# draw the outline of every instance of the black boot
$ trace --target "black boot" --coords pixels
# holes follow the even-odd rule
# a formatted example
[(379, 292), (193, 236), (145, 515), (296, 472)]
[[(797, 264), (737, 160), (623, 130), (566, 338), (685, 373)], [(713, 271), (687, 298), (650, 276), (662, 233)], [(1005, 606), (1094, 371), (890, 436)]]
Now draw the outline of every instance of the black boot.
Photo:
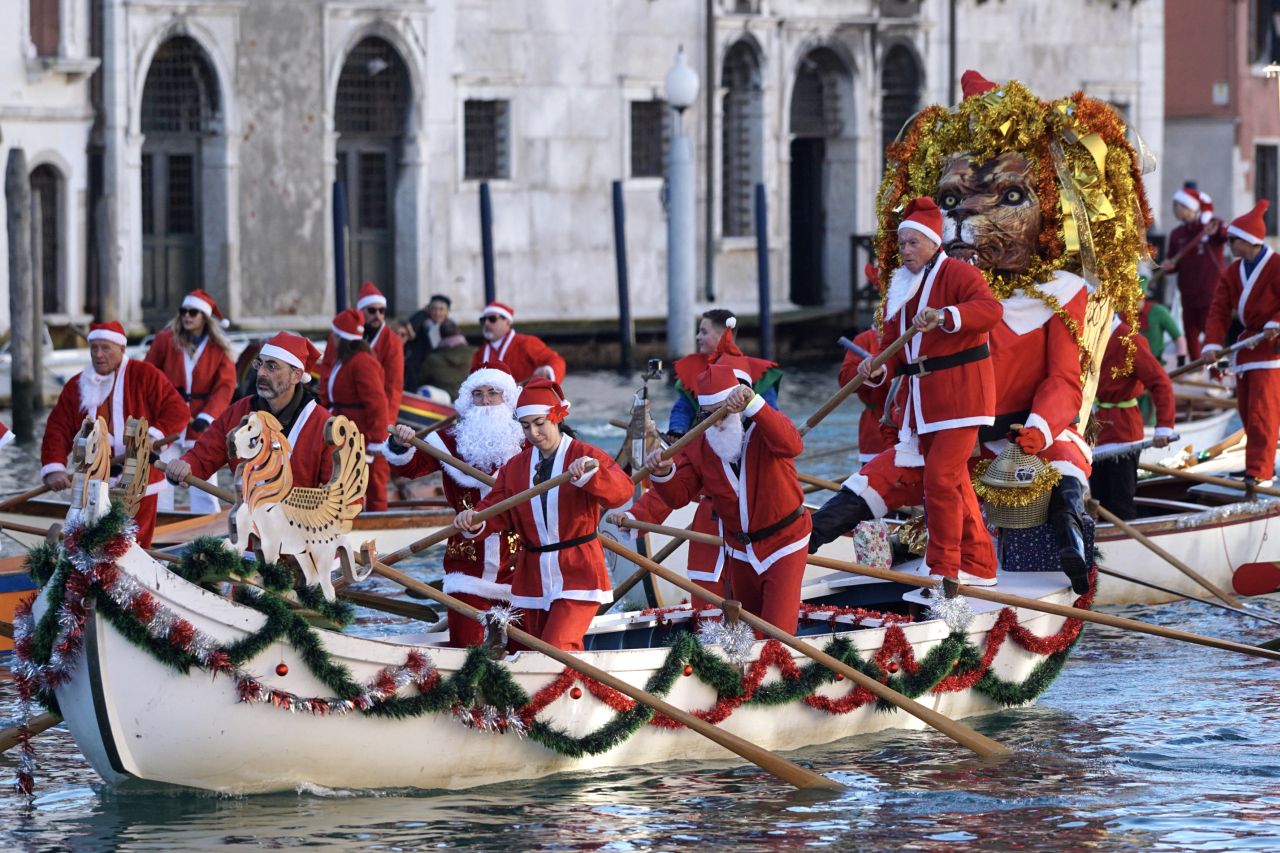
[(1082, 484), (1076, 478), (1064, 476), (1052, 490), (1049, 506), (1049, 521), (1057, 538), (1061, 569), (1070, 579), (1073, 591), (1079, 596), (1088, 592), (1089, 586), (1090, 561), (1086, 553), (1083, 533), (1084, 491)]
[(873, 519), (874, 514), (864, 499), (846, 488), (842, 488), (835, 496), (830, 499), (818, 510), (812, 514), (812, 531), (809, 542), (809, 554), (816, 553), (819, 548), (856, 527), (860, 522)]

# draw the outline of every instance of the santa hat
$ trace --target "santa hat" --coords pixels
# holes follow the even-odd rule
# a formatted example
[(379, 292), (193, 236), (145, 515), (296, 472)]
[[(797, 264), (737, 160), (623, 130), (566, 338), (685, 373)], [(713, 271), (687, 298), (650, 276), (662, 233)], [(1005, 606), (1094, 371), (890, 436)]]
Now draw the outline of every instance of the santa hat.
[(356, 304), (356, 308), (361, 310), (371, 306), (377, 306), (386, 307), (387, 301), (385, 297), (372, 281), (366, 281), (361, 285)]
[(346, 309), (335, 316), (331, 323), (331, 331), (338, 337), (344, 340), (354, 341), (363, 340), (364, 324), (364, 318), (360, 310), (354, 309)]
[(496, 315), (504, 317), (514, 323), (514, 309), (507, 305), (495, 300), (486, 305), (484, 309), (481, 313), (481, 317), (489, 315)]
[(181, 305), (182, 308), (198, 310), (208, 318), (216, 318), (222, 328), (228, 328), (229, 322), (222, 314), (215, 300), (211, 296), (201, 289), (197, 289), (185, 295)]
[(699, 376), (697, 382), (697, 399), (700, 406), (705, 407), (714, 406), (724, 401), (739, 385), (739, 378), (731, 365), (717, 363), (709, 366)]
[(879, 290), (882, 289), (879, 280), (878, 269), (873, 263), (869, 262), (864, 266), (864, 273), (867, 283)]
[(1264, 216), (1270, 205), (1269, 200), (1261, 199), (1249, 212), (1234, 219), (1227, 230), (1229, 235), (1254, 245), (1262, 245), (1265, 239), (1266, 231)]
[(751, 386), (753, 382), (749, 363), (746, 357), (742, 355), (721, 355), (712, 359), (710, 364), (727, 367), (732, 370), (734, 374), (741, 383)]
[(1194, 212), (1198, 212), (1201, 208), (1204, 198), (1203, 194), (1193, 187), (1184, 186), (1173, 194), (1172, 200), (1176, 203), (1180, 204)]
[(519, 389), (509, 366), (501, 360), (491, 360), (485, 362), (468, 376), (459, 387), (454, 405), (460, 416), (465, 415), (474, 405), (471, 400), (471, 394), (475, 389), (487, 387), (494, 388), (502, 392), (506, 405), (513, 410), (517, 407), (519, 395)]
[(319, 360), (320, 353), (309, 340), (293, 332), (281, 331), (266, 342), (258, 353), (261, 359), (273, 358), (303, 371), (302, 383), (309, 382), (309, 372)]
[(532, 416), (544, 416), (553, 423), (560, 423), (568, 414), (571, 405), (565, 397), (559, 384), (547, 379), (539, 377), (531, 380), (525, 385), (519, 396), (518, 403), (514, 414), (517, 419)]
[(904, 211), (903, 218), (898, 227), (899, 231), (906, 229), (916, 230), (923, 234), (936, 244), (942, 244), (941, 233), (943, 229), (943, 221), (942, 214), (935, 201), (928, 197), (918, 197), (911, 200)]
[(964, 100), (975, 95), (980, 95), (998, 88), (998, 84), (989, 80), (975, 70), (969, 69), (962, 74), (961, 83)]
[(743, 357), (743, 352), (737, 347), (734, 337), (737, 321), (736, 316), (730, 316), (725, 321), (725, 329), (718, 342), (712, 359), (727, 356)]
[(1213, 219), (1215, 211), (1212, 199), (1208, 193), (1200, 192), (1201, 203), (1199, 220), (1203, 224), (1207, 224)]
[(127, 346), (127, 339), (124, 328), (117, 320), (104, 323), (92, 323), (87, 337), (87, 341), (104, 340), (122, 346)]

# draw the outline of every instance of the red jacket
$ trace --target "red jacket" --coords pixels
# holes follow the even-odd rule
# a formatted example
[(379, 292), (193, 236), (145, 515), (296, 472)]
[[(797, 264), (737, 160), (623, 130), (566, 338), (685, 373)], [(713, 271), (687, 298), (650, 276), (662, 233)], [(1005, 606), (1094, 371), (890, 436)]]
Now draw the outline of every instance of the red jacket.
[(517, 383), (521, 383), (530, 378), (538, 367), (550, 367), (555, 375), (555, 382), (563, 383), (567, 366), (564, 359), (535, 335), (518, 334), (513, 330), (497, 343), (485, 342), (473, 355), (470, 369), (473, 373), (486, 361), (501, 360), (509, 367)]
[[(720, 581), (724, 566), (724, 551), (723, 547), (690, 540), (687, 546), (686, 572), (690, 579), (713, 582)], [(627, 514), (638, 521), (661, 525), (674, 510), (656, 489), (650, 488), (627, 510)], [(724, 527), (717, 514), (710, 498), (702, 496), (698, 502), (690, 530), (724, 538)]]
[[(389, 331), (385, 321), (369, 344), (373, 355), (382, 370), (382, 379), (379, 397), (384, 403), (388, 423), (394, 423), (398, 420), (403, 391), (404, 358), (403, 343), (395, 332)], [(329, 371), (337, 359), (337, 341), (335, 336), (330, 332), (320, 364), (320, 373), (322, 385), (326, 384)]]
[[(305, 399), (287, 434), (291, 448), (290, 463), (294, 487), (319, 487), (328, 483), (332, 472), (333, 456), (324, 439), (324, 427), (331, 413), (314, 399)], [(227, 437), (253, 409), (258, 396), (250, 395), (238, 400), (220, 414), (208, 428), (201, 433), (194, 447), (180, 457), (191, 466), (193, 478), (208, 479), (214, 472), (230, 464), (233, 474), (241, 460), (228, 460)]]
[(236, 384), (235, 368), (231, 359), (223, 349), (212, 344), (208, 335), (190, 357), (176, 341), (172, 329), (166, 327), (156, 334), (144, 360), (161, 370), (187, 402), (190, 418), (200, 418), (210, 423), (232, 402)]
[(1216, 234), (1200, 236), (1205, 226), (1198, 220), (1178, 225), (1169, 233), (1166, 257), (1171, 258), (1194, 240), (1198, 240), (1198, 244), (1187, 251), (1175, 267), (1184, 313), (1193, 310), (1204, 310), (1212, 301), (1217, 283), (1224, 270), (1223, 250), (1228, 240), (1226, 225), (1219, 219)]
[[(940, 257), (918, 288), (894, 314), (885, 318), (881, 347), (886, 347), (908, 329), (917, 313), (926, 307), (938, 309), (944, 323), (933, 330), (916, 335), (889, 363), (889, 373), (877, 385), (887, 382), (889, 377), (902, 371), (907, 362), (920, 358), (947, 356), (989, 343), (989, 331), (1001, 320), (1002, 306), (991, 293), (986, 281), (976, 268), (940, 253)], [(929, 433), (945, 429), (992, 424), (995, 411), (995, 383), (991, 357), (986, 357), (963, 365), (910, 377), (907, 383), (907, 409), (905, 424), (918, 433)]]
[(1127, 376), (1113, 377), (1113, 368), (1123, 368), (1126, 360), (1125, 336), (1129, 335), (1130, 327), (1119, 321), (1113, 329), (1105, 351), (1097, 390), (1095, 406), (1101, 428), (1097, 438), (1095, 450), (1143, 440), (1144, 436), (1143, 417), (1136, 398), (1145, 390), (1150, 393), (1155, 404), (1157, 420), (1157, 435), (1171, 435), (1176, 412), (1172, 383), (1163, 367), (1151, 352), (1149, 342), (1139, 334), (1134, 337), (1133, 371)]
[(369, 353), (358, 351), (348, 360), (329, 367), (322, 366), (319, 394), (320, 404), (336, 415), (344, 415), (352, 420), (365, 437), (368, 453), (379, 453), (387, 437), (388, 419), (386, 409), (381, 403), (384, 398), (384, 374), (376, 359)]
[[(477, 540), (457, 532), (448, 541), (443, 563), (445, 573), (444, 590), (448, 594), (465, 593), (477, 595), (493, 600), (509, 601), (511, 597), (511, 582), (520, 541), (515, 533), (496, 533)], [(441, 470), (445, 498), (455, 511), (474, 508), (491, 488), (450, 465), (442, 464), (433, 457), (412, 447), (402, 454), (395, 454), (388, 444), (383, 452), (390, 463), (395, 475), (415, 479)], [(425, 440), (430, 444), (458, 458), (462, 458), (457, 447), (455, 426), (429, 433)]]
[[(1240, 338), (1246, 338), (1280, 325), (1280, 261), (1273, 250), (1267, 248), (1247, 281), (1243, 279), (1242, 260), (1236, 259), (1221, 277), (1210, 308), (1205, 328), (1205, 345), (1223, 346), (1233, 315), (1239, 317), (1245, 329)], [(1280, 337), (1233, 353), (1232, 362), (1236, 372), (1260, 369), (1280, 369)]]
[[(881, 420), (890, 385), (883, 382), (874, 386), (864, 383), (855, 392), (865, 405), (859, 420), (858, 441), (859, 459), (865, 463), (894, 443), (886, 436)], [(854, 379), (862, 357), (852, 352), (846, 352), (838, 374), (838, 384), (842, 387)], [(880, 339), (874, 329), (865, 329), (854, 338), (854, 343), (874, 356), (880, 351)]]
[[(518, 532), (524, 542), (512, 581), (512, 604), (523, 608), (548, 610), (556, 599), (604, 602), (611, 600), (611, 584), (601, 545), (595, 539), (559, 550), (537, 551), (529, 549), (596, 534), (601, 508), (617, 508), (633, 495), (634, 484), (609, 455), (594, 446), (564, 435), (556, 454), (551, 476), (560, 475), (574, 459), (589, 455), (600, 465), (575, 484), (564, 484), (503, 514), (489, 519), (477, 534), (468, 534), (468, 538), (507, 530)], [(540, 455), (538, 449), (528, 446), (501, 468), (494, 487), (474, 508), (482, 510), (532, 487), (536, 466), (534, 457)]]
[(812, 524), (806, 511), (779, 530), (760, 540), (744, 545), (735, 534), (758, 532), (775, 524), (803, 506), (803, 495), (796, 474), (794, 459), (803, 449), (803, 441), (794, 425), (786, 416), (768, 406), (757, 396), (743, 412), (749, 418), (738, 474), (714, 452), (703, 435), (698, 438), (675, 461), (674, 470), (665, 478), (651, 477), (655, 490), (668, 505), (678, 508), (703, 495), (709, 497), (720, 520), (728, 554), (751, 565), (757, 573), (762, 573), (783, 557), (807, 547)]

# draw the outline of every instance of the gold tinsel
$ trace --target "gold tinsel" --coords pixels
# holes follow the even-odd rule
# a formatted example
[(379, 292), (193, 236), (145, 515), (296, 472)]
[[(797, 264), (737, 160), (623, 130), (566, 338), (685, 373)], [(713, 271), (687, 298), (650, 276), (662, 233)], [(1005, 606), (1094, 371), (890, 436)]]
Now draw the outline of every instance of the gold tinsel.
[(923, 556), (927, 550), (928, 532), (923, 514), (912, 518), (897, 528), (895, 534), (900, 544), (904, 546), (912, 555)]
[(1062, 475), (1058, 469), (1048, 466), (1039, 471), (1029, 485), (1018, 487), (995, 487), (983, 482), (981, 478), (993, 460), (988, 459), (977, 462), (972, 477), (974, 489), (979, 499), (993, 506), (1006, 507), (1026, 507), (1047, 495), (1060, 480)]
[[(878, 224), (876, 243), (881, 283), (901, 264), (896, 245), (896, 226), (907, 201), (918, 196), (935, 197), (947, 158), (963, 151), (980, 163), (1004, 153), (1017, 152), (1027, 157), (1035, 169), (1032, 178), (1041, 208), (1041, 232), (1031, 264), (1024, 272), (1003, 275), (984, 270), (994, 296), (1003, 300), (1019, 290), (1042, 299), (1066, 324), (1083, 351), (1081, 329), (1054, 300), (1047, 298), (1035, 285), (1048, 282), (1059, 269), (1082, 275), (1096, 287), (1093, 299), (1106, 298), (1130, 322), (1130, 338), (1125, 341), (1127, 363), (1116, 374), (1125, 375), (1132, 371), (1133, 340), (1144, 295), (1136, 273), (1139, 259), (1146, 249), (1145, 233), (1152, 220), (1142, 183), (1138, 155), (1127, 139), (1125, 124), (1109, 105), (1080, 93), (1051, 103), (1040, 100), (1016, 80), (966, 100), (952, 110), (936, 105), (922, 111), (903, 139), (888, 148), (890, 163), (877, 195)], [(1055, 146), (1070, 184), (1065, 190), (1055, 165)], [(887, 288), (883, 288), (875, 322), (882, 327)], [(1081, 351), (1082, 375), (1089, 355)], [(1085, 222), (1075, 222), (1077, 210), (1084, 213)]]

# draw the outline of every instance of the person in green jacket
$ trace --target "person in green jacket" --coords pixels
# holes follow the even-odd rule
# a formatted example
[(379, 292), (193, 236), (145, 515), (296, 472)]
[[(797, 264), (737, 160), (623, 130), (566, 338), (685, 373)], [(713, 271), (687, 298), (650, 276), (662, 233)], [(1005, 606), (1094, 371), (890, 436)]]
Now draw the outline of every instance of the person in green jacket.
[(472, 352), (465, 338), (460, 332), (458, 325), (452, 320), (445, 320), (440, 326), (440, 343), (428, 353), (423, 360), (416, 387), (423, 385), (434, 386), (448, 393), (451, 398), (456, 395), (461, 384), (470, 374), (470, 367)]

